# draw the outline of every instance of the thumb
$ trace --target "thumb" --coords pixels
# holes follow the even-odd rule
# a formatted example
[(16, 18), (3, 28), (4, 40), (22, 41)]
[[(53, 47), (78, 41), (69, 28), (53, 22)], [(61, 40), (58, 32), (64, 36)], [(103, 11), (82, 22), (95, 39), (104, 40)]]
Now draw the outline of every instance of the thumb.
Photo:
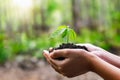
[(62, 49), (60, 50), (54, 50), (50, 55), (50, 57), (54, 59), (57, 58), (62, 57), (66, 58), (68, 55), (68, 50), (66, 49)]
[(47, 50), (43, 50), (43, 55), (45, 56), (49, 55), (49, 52)]

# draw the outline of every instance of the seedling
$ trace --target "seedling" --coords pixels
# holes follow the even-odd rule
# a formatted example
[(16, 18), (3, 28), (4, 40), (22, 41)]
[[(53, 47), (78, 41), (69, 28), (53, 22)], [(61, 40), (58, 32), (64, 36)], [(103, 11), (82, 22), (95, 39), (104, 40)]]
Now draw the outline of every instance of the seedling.
[(70, 40), (75, 40), (76, 36), (76, 35), (75, 31), (68, 26), (62, 25), (64, 26), (60, 26), (52, 33), (51, 38), (55, 38), (56, 37), (61, 36), (62, 40), (65, 40), (66, 43), (70, 43)]
[[(59, 27), (52, 33), (51, 38), (55, 38), (56, 37), (61, 36), (64, 41), (65, 38), (66, 43), (62, 43), (59, 47), (53, 48), (53, 50), (48, 51), (51, 52), (54, 50), (61, 49), (66, 49), (64, 48), (71, 49), (83, 49), (88, 51), (88, 50), (85, 46), (81, 46), (71, 43), (70, 44), (70, 39), (75, 39), (76, 38), (76, 34), (75, 31), (68, 26), (61, 26)], [(64, 60), (66, 58), (62, 57), (59, 57), (54, 59), (60, 60)]]

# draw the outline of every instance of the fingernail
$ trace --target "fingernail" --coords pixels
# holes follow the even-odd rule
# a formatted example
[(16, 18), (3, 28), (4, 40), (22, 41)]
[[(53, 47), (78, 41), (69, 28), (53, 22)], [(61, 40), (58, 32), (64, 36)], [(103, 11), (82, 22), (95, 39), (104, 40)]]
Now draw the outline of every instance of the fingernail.
[(50, 53), (46, 50), (44, 50), (42, 51), (46, 54), (48, 54)]
[(50, 47), (49, 50), (50, 53), (53, 52), (54, 48)]
[(53, 47), (48, 48), (51, 49), (53, 49)]

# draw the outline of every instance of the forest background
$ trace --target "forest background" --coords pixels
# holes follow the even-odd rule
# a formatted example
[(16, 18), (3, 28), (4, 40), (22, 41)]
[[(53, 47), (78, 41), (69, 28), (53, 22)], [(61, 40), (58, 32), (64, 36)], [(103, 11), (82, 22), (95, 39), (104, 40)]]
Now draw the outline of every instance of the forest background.
[(50, 39), (49, 37), (52, 32), (59, 26), (61, 25), (65, 25), (69, 26), (76, 31), (77, 35), (76, 39), (71, 41), (71, 42), (78, 43), (91, 43), (98, 46), (103, 48), (115, 54), (120, 54), (120, 1), (118, 0), (88, 0), (0, 0), (0, 63), (3, 64), (7, 62), (7, 61), (11, 62), (12, 61), (25, 59), (27, 57), (37, 59), (44, 59), (42, 52), (44, 49), (48, 49), (49, 47), (53, 47), (63, 42), (59, 37), (56, 39)]

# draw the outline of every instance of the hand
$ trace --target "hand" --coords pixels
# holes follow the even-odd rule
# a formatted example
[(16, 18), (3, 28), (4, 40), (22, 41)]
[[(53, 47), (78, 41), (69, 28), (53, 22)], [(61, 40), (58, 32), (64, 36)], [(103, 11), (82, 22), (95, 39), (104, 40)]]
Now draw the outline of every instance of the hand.
[[(85, 50), (81, 49), (62, 49), (60, 50), (56, 50), (52, 51), (49, 55), (49, 52), (48, 51), (44, 51), (44, 56), (45, 56), (47, 60), (56, 71), (65, 76), (70, 77), (74, 77), (85, 73), (91, 70), (92, 69), (91, 67), (91, 63), (90, 65), (89, 59), (92, 55), (91, 53)], [(56, 59), (60, 57), (64, 57), (66, 59), (62, 60), (58, 60)]]
[(95, 46), (91, 44), (78, 44), (76, 45), (84, 46), (90, 51), (88, 52), (92, 52), (91, 53), (96, 55), (103, 60), (119, 68), (120, 68), (120, 60), (119, 62), (120, 58), (120, 57), (109, 52), (99, 47)]
[(105, 60), (105, 57), (103, 57), (107, 54), (111, 54), (111, 53), (101, 48), (88, 43), (84, 44), (75, 44), (80, 46), (84, 46), (89, 50), (87, 51), (91, 52), (91, 54), (94, 54), (100, 58), (104, 60)]
[[(81, 49), (67, 49), (55, 50), (51, 50), (50, 55), (48, 51), (44, 51), (44, 56), (45, 56), (47, 60), (55, 70), (61, 74), (63, 74), (65, 76), (70, 77), (74, 77), (78, 75), (83, 74), (89, 71), (92, 71), (96, 73), (102, 77), (107, 80), (119, 80), (120, 78), (119, 74), (120, 74), (119, 64), (120, 57), (114, 55), (100, 48), (90, 44), (79, 44), (77, 45), (85, 46), (88, 50), (88, 51)], [(59, 57), (63, 57), (65, 59), (63, 60), (58, 60)]]

